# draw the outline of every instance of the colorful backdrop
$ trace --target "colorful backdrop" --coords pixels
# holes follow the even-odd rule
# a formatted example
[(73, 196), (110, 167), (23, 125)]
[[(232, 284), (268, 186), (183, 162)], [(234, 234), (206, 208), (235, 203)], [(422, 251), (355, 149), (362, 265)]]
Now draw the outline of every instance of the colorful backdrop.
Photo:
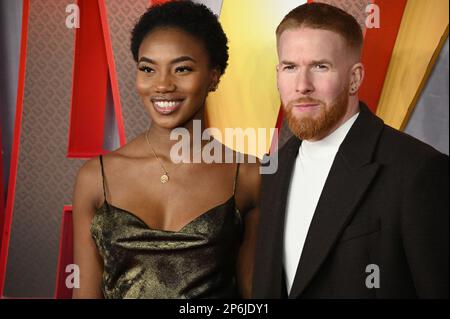
[[(70, 291), (64, 287), (65, 266), (71, 262), (71, 199), (75, 175), (84, 160), (119, 147), (147, 128), (150, 124), (134, 89), (135, 65), (129, 50), (129, 39), (131, 26), (152, 2), (147, 0), (20, 0), (0, 2), (0, 123), (0, 268), (0, 297), (11, 298), (23, 297), (64, 298), (70, 296)], [(387, 124), (411, 134), (448, 155), (448, 0), (442, 0), (331, 0), (326, 2), (338, 6), (355, 16), (364, 30), (365, 38), (363, 58), (367, 73), (360, 96)], [(291, 136), (283, 120), (275, 82), (276, 51), (274, 30), (282, 17), (294, 7), (305, 2), (300, 0), (203, 0), (218, 16), (229, 38), (230, 56), (229, 67), (220, 84), (219, 90), (210, 96), (207, 102), (208, 125), (223, 130), (227, 127), (276, 128), (280, 130), (279, 147)], [(78, 4), (80, 28), (68, 28), (66, 22), (72, 11), (66, 10), (70, 4)], [(269, 135), (262, 150), (245, 147), (245, 151), (261, 156), (274, 144)]]

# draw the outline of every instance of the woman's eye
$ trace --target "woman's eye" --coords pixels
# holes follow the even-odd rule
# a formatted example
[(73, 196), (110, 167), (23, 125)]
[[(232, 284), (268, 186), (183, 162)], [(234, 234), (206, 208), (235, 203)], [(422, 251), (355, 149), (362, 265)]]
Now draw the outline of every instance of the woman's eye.
[(191, 67), (185, 66), (179, 66), (181, 67), (177, 67), (175, 70), (176, 73), (184, 73), (191, 72), (193, 69)]
[(139, 68), (138, 69), (143, 72), (145, 73), (149, 73), (153, 72), (153, 69), (148, 66), (142, 65), (144, 66), (139, 66)]

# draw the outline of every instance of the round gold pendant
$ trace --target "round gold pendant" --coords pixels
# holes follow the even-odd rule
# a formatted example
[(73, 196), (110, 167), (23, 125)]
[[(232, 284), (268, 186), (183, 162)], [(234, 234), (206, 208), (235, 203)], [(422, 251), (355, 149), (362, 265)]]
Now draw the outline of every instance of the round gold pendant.
[(162, 176), (161, 174), (160, 180), (162, 184), (164, 184), (168, 182), (169, 180), (169, 178), (167, 174), (163, 174)]

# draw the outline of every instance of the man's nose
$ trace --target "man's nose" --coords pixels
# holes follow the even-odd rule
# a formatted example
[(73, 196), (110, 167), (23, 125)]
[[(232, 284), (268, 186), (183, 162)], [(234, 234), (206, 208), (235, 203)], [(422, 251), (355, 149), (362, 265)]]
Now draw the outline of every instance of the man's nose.
[(296, 80), (296, 84), (295, 88), (297, 93), (298, 92), (303, 95), (307, 95), (311, 94), (314, 90), (314, 86), (312, 81), (311, 76), (307, 70), (303, 70), (298, 73)]

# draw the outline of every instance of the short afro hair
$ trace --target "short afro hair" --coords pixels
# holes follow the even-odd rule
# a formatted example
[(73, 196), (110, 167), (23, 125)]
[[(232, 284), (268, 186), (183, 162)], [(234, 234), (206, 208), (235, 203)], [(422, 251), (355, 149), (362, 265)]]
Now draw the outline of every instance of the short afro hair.
[(204, 45), (208, 53), (211, 68), (218, 68), (223, 75), (228, 63), (228, 53), (227, 38), (220, 24), (216, 15), (208, 8), (204, 5), (185, 0), (176, 0), (152, 6), (141, 16), (131, 32), (131, 50), (134, 60), (138, 62), (138, 54), (139, 48), (144, 38), (153, 31), (159, 28), (174, 27), (186, 32), (200, 40)]

